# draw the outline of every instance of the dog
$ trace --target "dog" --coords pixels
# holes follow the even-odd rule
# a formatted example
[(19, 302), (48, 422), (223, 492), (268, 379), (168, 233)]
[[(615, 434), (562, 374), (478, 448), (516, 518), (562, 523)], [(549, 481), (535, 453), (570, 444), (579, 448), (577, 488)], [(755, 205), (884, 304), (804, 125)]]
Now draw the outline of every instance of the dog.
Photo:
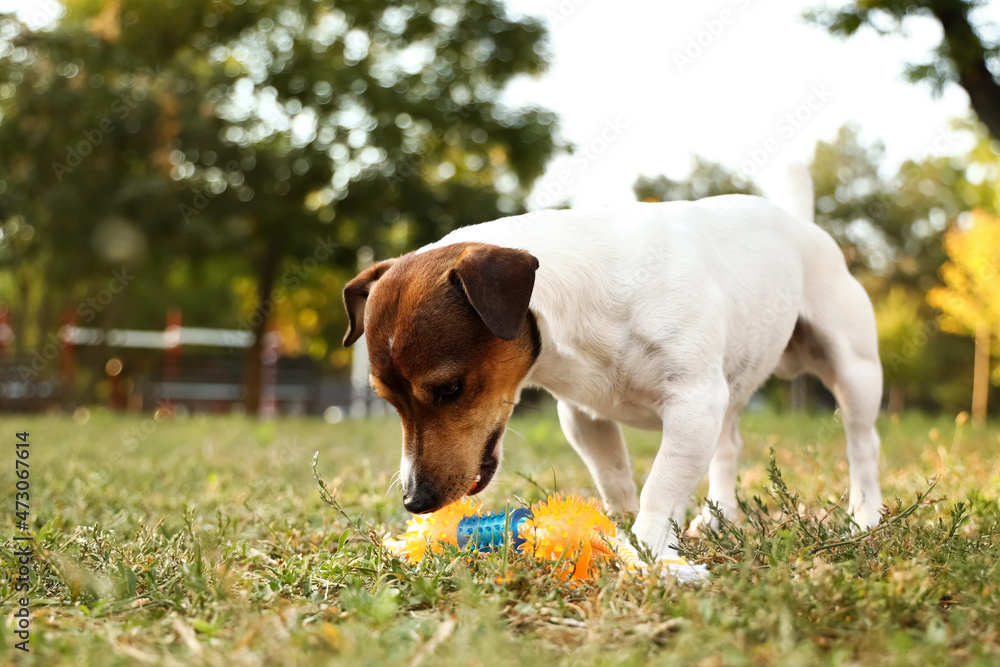
[[(737, 458), (740, 451), (739, 414), (753, 393), (772, 373), (788, 379), (806, 371), (818, 377), (838, 401), (846, 434), (850, 481), (849, 510), (860, 528), (878, 523), (882, 498), (878, 480), (879, 438), (874, 425), (882, 399), (882, 377), (873, 307), (862, 286), (851, 276), (836, 241), (813, 222), (811, 180), (808, 194), (792, 213), (764, 198), (730, 194), (692, 202), (640, 203), (591, 211), (547, 210), (464, 227), (417, 251), (372, 265), (346, 284), (342, 295), (350, 324), (343, 343), (349, 346), (365, 334), (373, 389), (399, 412), (402, 425), (401, 479), (404, 508), (419, 515), (485, 490), (500, 463), (505, 426), (524, 386), (542, 387), (556, 397), (561, 428), (589, 470), (609, 512), (637, 513), (632, 531), (662, 563), (677, 558), (673, 525), (681, 526), (696, 484), (709, 473), (709, 498), (730, 520), (736, 517)], [(662, 432), (661, 445), (639, 496), (620, 424)], [(695, 531), (714, 522), (707, 504), (690, 526)]]

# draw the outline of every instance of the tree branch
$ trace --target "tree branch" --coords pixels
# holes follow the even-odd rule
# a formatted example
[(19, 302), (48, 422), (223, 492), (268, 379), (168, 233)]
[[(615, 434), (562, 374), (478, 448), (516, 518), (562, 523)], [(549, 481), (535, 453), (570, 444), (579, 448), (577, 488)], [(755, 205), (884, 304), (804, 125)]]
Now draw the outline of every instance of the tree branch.
[(940, 0), (928, 3), (928, 8), (943, 27), (945, 44), (958, 77), (958, 82), (969, 95), (971, 104), (978, 117), (986, 126), (994, 138), (1000, 140), (1000, 85), (987, 67), (988, 51), (968, 20), (968, 13), (971, 8), (967, 0)]

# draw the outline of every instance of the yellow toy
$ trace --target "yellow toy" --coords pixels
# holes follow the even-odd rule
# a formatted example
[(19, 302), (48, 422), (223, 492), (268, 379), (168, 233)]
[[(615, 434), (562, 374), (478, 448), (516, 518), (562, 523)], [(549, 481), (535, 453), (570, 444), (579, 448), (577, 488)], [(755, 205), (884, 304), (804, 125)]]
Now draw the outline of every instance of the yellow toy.
[[(557, 494), (528, 508), (520, 508), (510, 512), (480, 513), (481, 504), (464, 499), (429, 515), (415, 516), (408, 522), (408, 531), (388, 545), (410, 563), (420, 562), (429, 548), (440, 554), (445, 543), (464, 548), (471, 541), (480, 552), (495, 550), (504, 544), (508, 534), (512, 536), (515, 549), (532, 554), (537, 558), (557, 561), (560, 565), (557, 573), (560, 578), (578, 580), (593, 577), (597, 558), (616, 557), (629, 572), (649, 569), (632, 546), (615, 536), (615, 526), (601, 510), (595, 500), (587, 500), (575, 495), (565, 499)], [(687, 565), (687, 560), (679, 559), (676, 564)]]

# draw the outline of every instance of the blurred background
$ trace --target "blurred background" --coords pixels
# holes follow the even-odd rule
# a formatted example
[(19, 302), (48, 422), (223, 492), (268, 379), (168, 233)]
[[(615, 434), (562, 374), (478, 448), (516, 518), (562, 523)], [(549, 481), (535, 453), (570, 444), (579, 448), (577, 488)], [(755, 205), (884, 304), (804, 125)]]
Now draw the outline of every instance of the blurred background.
[[(780, 188), (783, 169), (793, 160), (809, 163), (816, 186), (818, 223), (833, 234), (875, 303), (885, 375), (887, 411), (962, 412), (981, 420), (998, 409), (1000, 307), (1000, 3), (969, 0), (900, 0), (762, 4), (733, 0), (692, 3), (495, 0), (314, 2), (310, 0), (0, 0), (0, 411), (85, 411), (96, 404), (118, 411), (323, 415), (329, 421), (383, 409), (367, 392), (367, 376), (340, 344), (346, 325), (339, 292), (362, 266), (435, 240), (456, 227), (541, 208), (689, 199), (732, 192), (764, 193)], [(767, 384), (758, 400), (805, 410), (833, 402), (816, 382)]]

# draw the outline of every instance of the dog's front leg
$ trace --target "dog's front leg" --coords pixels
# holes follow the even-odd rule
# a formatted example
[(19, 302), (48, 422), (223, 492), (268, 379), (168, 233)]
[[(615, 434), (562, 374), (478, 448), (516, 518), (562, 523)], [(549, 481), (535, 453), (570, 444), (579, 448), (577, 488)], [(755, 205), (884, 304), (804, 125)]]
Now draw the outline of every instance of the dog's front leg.
[(676, 537), (671, 522), (683, 527), (684, 515), (696, 486), (706, 473), (719, 439), (728, 403), (728, 387), (721, 378), (677, 391), (665, 408), (663, 414), (663, 434), (660, 447), (640, 496), (640, 510), (633, 527), (636, 537), (646, 545), (657, 559), (668, 561), (677, 558)]
[(564, 400), (560, 400), (556, 406), (561, 426), (565, 435), (586, 465), (597, 486), (608, 512), (625, 512), (634, 513), (638, 511), (637, 492), (626, 444), (619, 425), (612, 421), (596, 418)]

